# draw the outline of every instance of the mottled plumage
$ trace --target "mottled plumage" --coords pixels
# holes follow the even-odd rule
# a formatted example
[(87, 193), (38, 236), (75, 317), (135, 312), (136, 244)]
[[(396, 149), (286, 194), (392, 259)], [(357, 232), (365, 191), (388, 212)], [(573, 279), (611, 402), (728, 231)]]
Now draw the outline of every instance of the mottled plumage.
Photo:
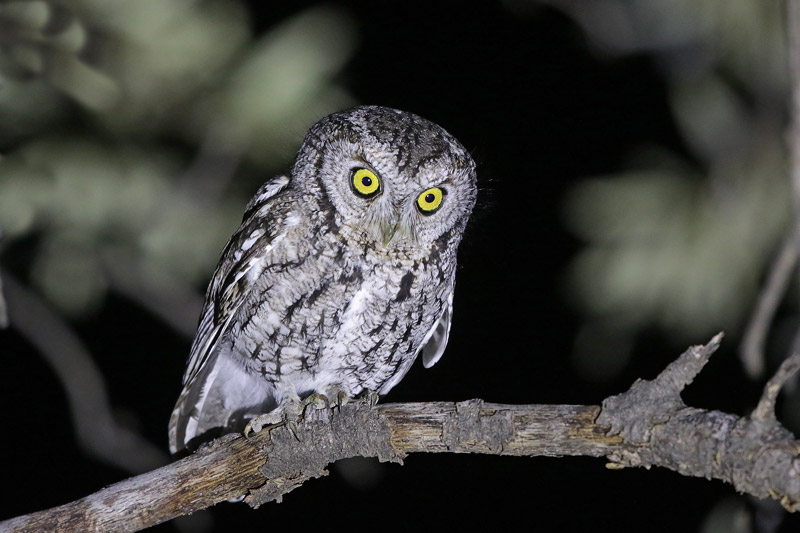
[(289, 176), (279, 176), (262, 186), (247, 206), (242, 223), (227, 245), (210, 284), (178, 400), (169, 423), (170, 447), (173, 453), (223, 432), (241, 430), (252, 417), (272, 411), (278, 413), (314, 392), (330, 396), (342, 391), (351, 398), (367, 390), (385, 394), (400, 381), (420, 352), (427, 368), (441, 358), (450, 330), (457, 247), (476, 198), (474, 162), (462, 145), (442, 128), (416, 115), (382, 107), (364, 106), (330, 115), (311, 127)]

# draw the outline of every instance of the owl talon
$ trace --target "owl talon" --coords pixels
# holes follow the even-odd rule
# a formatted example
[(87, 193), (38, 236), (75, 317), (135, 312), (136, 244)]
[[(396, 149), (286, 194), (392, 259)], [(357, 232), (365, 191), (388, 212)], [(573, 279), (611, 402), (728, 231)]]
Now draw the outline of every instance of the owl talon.
[(250, 437), (252, 432), (253, 435), (259, 433), (262, 429), (274, 427), (279, 425), (284, 421), (271, 412), (256, 417), (250, 420), (244, 428), (243, 433), (246, 438)]
[(254, 434), (259, 433), (263, 427), (254, 419), (248, 422), (243, 431), (244, 438), (249, 438), (251, 433)]
[(379, 399), (379, 395), (377, 392), (370, 390), (366, 390), (358, 395), (357, 399), (367, 402), (369, 408), (373, 408), (377, 404)]
[(349, 402), (349, 398), (345, 392), (339, 389), (336, 396), (336, 406), (339, 412), (341, 412), (341, 408)]
[[(346, 392), (342, 389), (338, 387), (333, 387), (328, 389), (326, 395), (319, 395), (326, 399), (326, 407), (340, 411), (342, 407), (348, 403), (349, 398)], [(332, 403), (328, 398), (333, 398), (334, 400)]]
[(330, 400), (326, 395), (314, 392), (300, 402), (300, 411), (305, 418), (306, 411), (310, 408), (315, 411), (325, 409), (330, 407)]

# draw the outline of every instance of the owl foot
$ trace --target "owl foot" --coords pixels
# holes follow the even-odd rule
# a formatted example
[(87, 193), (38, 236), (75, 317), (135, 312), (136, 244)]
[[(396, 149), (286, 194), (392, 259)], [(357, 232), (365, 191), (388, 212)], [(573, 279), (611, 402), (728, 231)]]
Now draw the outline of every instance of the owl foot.
[(339, 390), (336, 395), (336, 406), (339, 411), (341, 411), (341, 407), (345, 405), (349, 402), (349, 398), (345, 392), (341, 390)]
[(330, 402), (324, 394), (314, 393), (300, 401), (297, 397), (283, 403), (276, 409), (270, 412), (258, 416), (250, 420), (244, 429), (244, 436), (247, 437), (252, 433), (258, 433), (264, 428), (270, 428), (284, 425), (299, 441), (298, 432), (298, 421), (304, 418), (308, 409), (317, 410), (328, 408), (330, 406)]
[[(285, 425), (299, 441), (298, 422), (305, 417), (309, 409), (316, 411), (331, 408), (340, 409), (350, 401), (350, 397), (341, 388), (328, 389), (328, 395), (314, 392), (302, 400), (295, 399), (284, 403), (278, 408), (270, 412), (258, 416), (250, 420), (245, 427), (243, 432), (245, 437), (258, 433), (263, 429)], [(358, 395), (356, 399), (365, 400), (371, 409), (377, 404), (379, 397), (376, 392), (367, 390)], [(331, 397), (335, 397), (335, 402), (331, 402)]]
[[(337, 387), (328, 389), (328, 395), (319, 395), (325, 398), (326, 403), (326, 407), (334, 409), (341, 410), (341, 407), (347, 404), (350, 399), (345, 391)], [(333, 403), (331, 400), (332, 397)]]
[(377, 404), (379, 397), (378, 393), (368, 390), (363, 391), (353, 398), (350, 398), (344, 390), (336, 388), (329, 392), (330, 395), (335, 394), (335, 403), (334, 408), (341, 410), (341, 407), (349, 403), (354, 399), (357, 401), (365, 401), (371, 409), (373, 407)]
[(370, 390), (365, 390), (357, 396), (357, 400), (365, 400), (370, 408), (374, 407), (378, 402), (379, 398), (379, 394), (377, 392)]
[(331, 407), (329, 397), (320, 393), (314, 392), (300, 402), (300, 411), (304, 417), (309, 408), (315, 411)]
[(306, 411), (310, 407), (314, 410), (319, 410), (327, 408), (336, 409), (340, 410), (342, 406), (346, 405), (350, 400), (347, 394), (343, 389), (336, 387), (328, 388), (325, 394), (315, 392), (310, 395), (300, 402), (304, 416)]
[(250, 420), (245, 427), (243, 431), (245, 437), (249, 437), (250, 433), (259, 433), (264, 427), (277, 427), (285, 422), (282, 415), (276, 411), (272, 411), (258, 416)]

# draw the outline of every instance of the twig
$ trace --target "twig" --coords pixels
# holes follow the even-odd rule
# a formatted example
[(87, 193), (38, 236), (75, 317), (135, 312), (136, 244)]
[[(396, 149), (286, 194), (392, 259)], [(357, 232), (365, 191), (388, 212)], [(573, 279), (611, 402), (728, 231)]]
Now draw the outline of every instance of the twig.
[(624, 448), (610, 455), (612, 468), (632, 466), (664, 466), (685, 475), (719, 479), (733, 484), (738, 491), (762, 498), (771, 497), (778, 500), (789, 511), (800, 510), (800, 442), (776, 420), (772, 412), (763, 417), (762, 412), (773, 407), (777, 390), (788, 378), (798, 361), (786, 362), (767, 386), (764, 398), (752, 417), (741, 417), (716, 411), (707, 411), (686, 406), (680, 397), (683, 387), (691, 381), (705, 364), (722, 338), (719, 334), (706, 346), (694, 347), (683, 354), (653, 381), (637, 381), (626, 393), (606, 399), (597, 423), (611, 425), (611, 434), (620, 435), (628, 446), (643, 445), (632, 450)]
[(138, 473), (150, 470), (166, 463), (169, 456), (135, 432), (119, 424), (113, 416), (103, 378), (77, 335), (34, 293), (23, 286), (4, 272), (8, 301), (14, 328), (38, 350), (55, 372), (64, 387), (80, 445), (98, 459), (132, 473)]
[(79, 530), (130, 531), (145, 528), (243, 494), (253, 507), (278, 499), (309, 479), (326, 475), (326, 465), (339, 459), (356, 456), (376, 457), (383, 461), (401, 462), (406, 454), (418, 452), (476, 453), (523, 456), (553, 456), (578, 455), (610, 458), (612, 468), (631, 466), (664, 466), (686, 475), (721, 479), (750, 494), (763, 498), (771, 495), (790, 510), (797, 510), (800, 499), (800, 443), (774, 420), (763, 421), (684, 406), (679, 394), (694, 378), (720, 343), (720, 334), (707, 345), (690, 348), (653, 381), (637, 381), (627, 393), (607, 399), (601, 406), (500, 405), (480, 401), (371, 405), (361, 400), (336, 408), (308, 412), (297, 428), (298, 437), (281, 425), (265, 430), (248, 439), (234, 433), (216, 440), (193, 455), (155, 471), (125, 480), (78, 501), (0, 523), (0, 531)]
[[(0, 329), (4, 329), (8, 327), (9, 323), (8, 313), (7, 309), (7, 305), (4, 294), (2, 281), (2, 277), (0, 274)], [(0, 244), (2, 244), (3, 236), (3, 232), (0, 228)], [(0, 252), (2, 252), (2, 248), (0, 246)], [(0, 156), (0, 160), (2, 160), (2, 156)]]
[(773, 320), (776, 311), (788, 288), (791, 275), (795, 268), (798, 254), (798, 239), (793, 231), (789, 236), (785, 239), (780, 250), (771, 267), (764, 287), (761, 291), (754, 311), (746, 327), (742, 342), (740, 355), (746, 372), (751, 378), (758, 378), (764, 373), (765, 347), (766, 337)]
[(768, 381), (765, 387), (761, 398), (751, 417), (754, 420), (773, 422), (776, 420), (775, 409), (775, 405), (778, 394), (790, 377), (792, 377), (800, 368), (800, 352), (795, 352), (790, 357), (783, 361), (775, 375)]
[(766, 337), (776, 310), (788, 286), (791, 274), (795, 269), (800, 248), (800, 0), (787, 0), (786, 5), (786, 28), (788, 40), (789, 69), (792, 89), (791, 110), (791, 120), (787, 137), (790, 165), (790, 179), (793, 191), (792, 200), (794, 216), (792, 225), (778, 255), (772, 265), (765, 286), (760, 293), (756, 308), (746, 328), (741, 347), (741, 357), (745, 370), (750, 377), (757, 378), (761, 376), (764, 370), (764, 349)]
[(2, 280), (2, 276), (0, 274), (0, 329), (4, 329), (8, 327), (9, 323), (7, 307), (7, 304), (5, 299)]
[[(795, 226), (800, 228), (800, 219), (798, 215), (800, 211), (800, 0), (787, 0), (786, 5), (786, 13), (789, 54), (789, 69), (792, 89), (791, 112), (791, 123), (788, 136), (789, 142), (791, 182), (793, 189), (793, 201), (795, 216)], [(800, 240), (800, 233), (796, 233), (795, 237)]]

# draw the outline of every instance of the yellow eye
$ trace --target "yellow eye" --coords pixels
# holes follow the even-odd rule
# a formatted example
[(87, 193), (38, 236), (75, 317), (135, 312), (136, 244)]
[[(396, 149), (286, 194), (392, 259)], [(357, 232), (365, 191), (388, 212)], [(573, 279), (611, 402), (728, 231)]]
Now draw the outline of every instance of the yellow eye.
[(444, 190), (437, 187), (433, 187), (422, 192), (417, 199), (417, 206), (422, 213), (427, 215), (435, 212), (441, 206), (445, 192)]
[(380, 179), (371, 171), (364, 168), (358, 168), (353, 170), (352, 179), (352, 184), (356, 193), (365, 198), (373, 196), (380, 191)]

